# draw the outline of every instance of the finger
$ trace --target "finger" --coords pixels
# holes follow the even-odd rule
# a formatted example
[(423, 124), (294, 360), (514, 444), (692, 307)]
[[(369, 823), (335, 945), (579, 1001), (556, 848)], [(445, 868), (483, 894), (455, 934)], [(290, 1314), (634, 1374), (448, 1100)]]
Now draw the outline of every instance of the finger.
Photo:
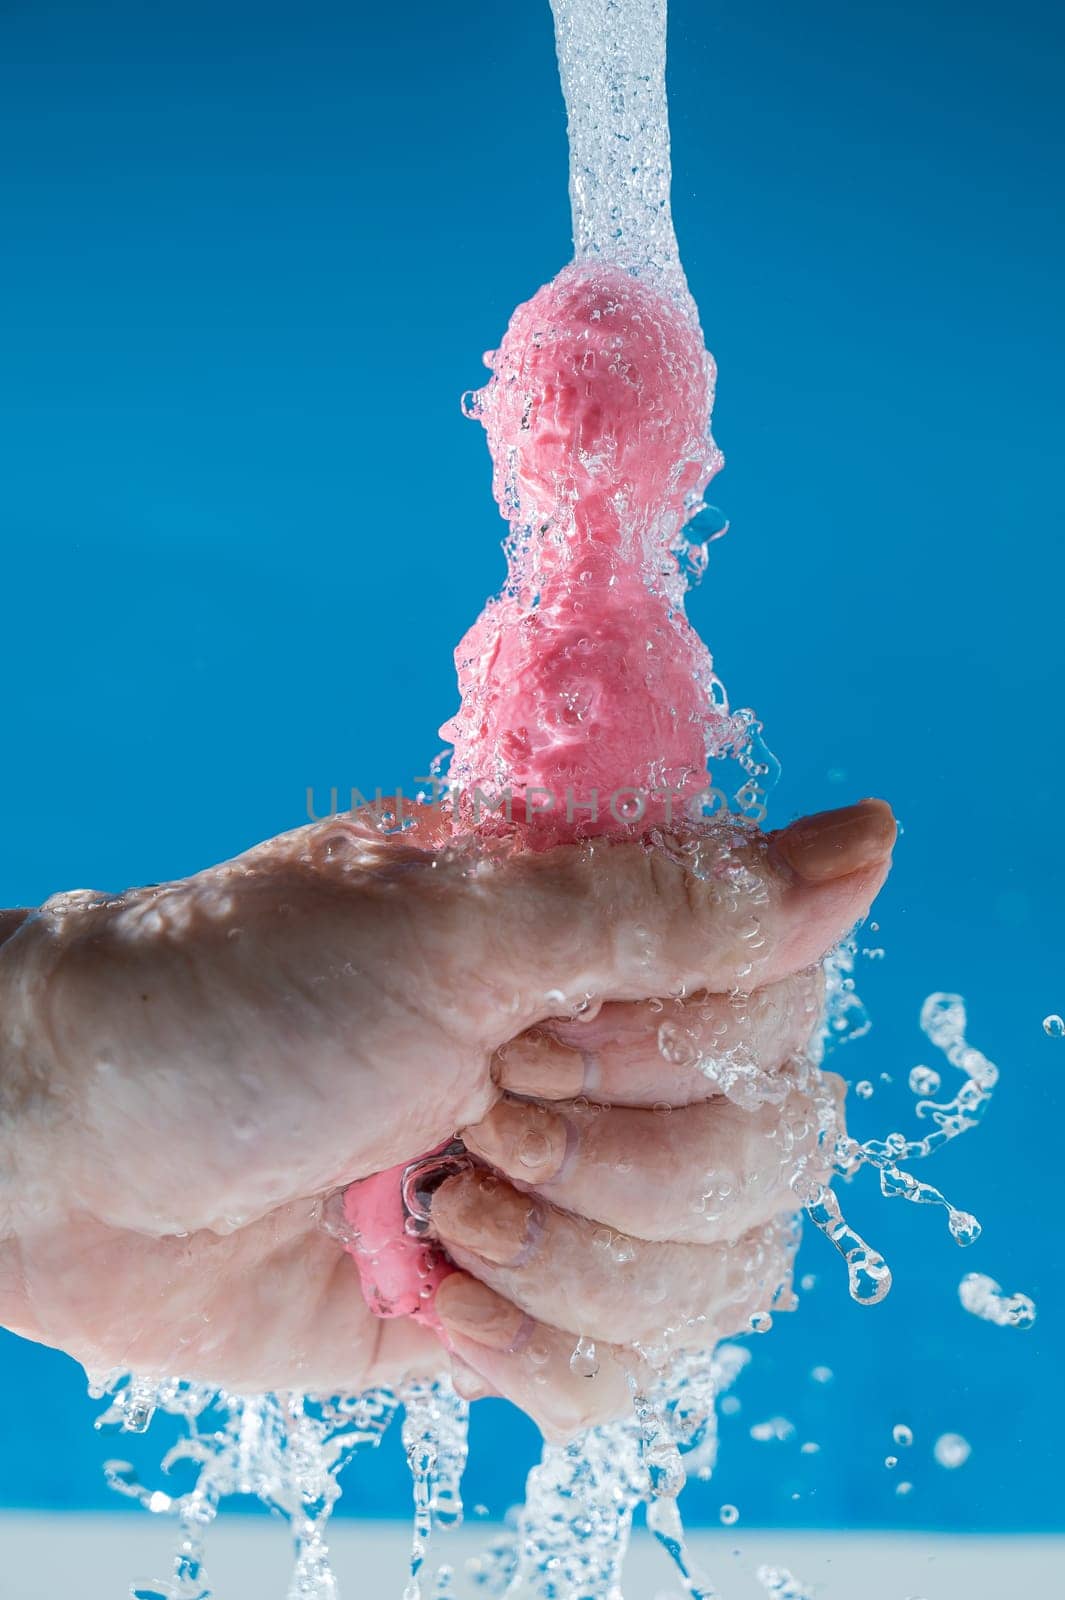
[(493, 1078), (502, 1089), (548, 1101), (588, 1097), (611, 1105), (684, 1106), (725, 1091), (749, 1104), (774, 1094), (774, 1073), (780, 1064), (805, 1048), (823, 1010), (824, 977), (818, 967), (749, 994), (707, 995), (664, 1001), (607, 1003), (592, 1020), (551, 1020), (500, 1046), (493, 1061)]
[(462, 1138), (470, 1151), (522, 1189), (533, 1189), (555, 1206), (645, 1240), (708, 1243), (735, 1238), (794, 1205), (792, 1184), (801, 1177), (822, 1182), (830, 1170), (840, 1123), (836, 1113), (842, 1094), (842, 1080), (827, 1080), (804, 1063), (777, 1075), (781, 1095), (749, 1112), (721, 1096), (673, 1111), (664, 1103), (659, 1110), (567, 1104), (550, 1108), (535, 1102), (504, 1100)]
[(575, 1362), (575, 1336), (537, 1321), (478, 1280), (463, 1273), (453, 1273), (437, 1291), (434, 1306), (461, 1362), (480, 1376), (482, 1384), (511, 1401), (532, 1416), (548, 1439), (561, 1443), (592, 1426), (623, 1414), (630, 1408), (628, 1372), (640, 1369), (637, 1355), (612, 1345), (597, 1345)]
[(754, 1313), (769, 1310), (788, 1275), (791, 1225), (777, 1219), (729, 1244), (651, 1243), (571, 1215), (488, 1175), (471, 1172), (447, 1180), (433, 1196), (431, 1212), (434, 1231), (453, 1262), (534, 1317), (573, 1334), (622, 1343), (698, 1343), (746, 1330)]
[[(764, 835), (730, 824), (711, 825), (674, 849), (632, 841), (586, 841), (581, 846), (486, 857), (466, 884), (491, 932), (491, 964), (496, 983), (513, 982), (518, 995), (517, 1015), (533, 1011), (530, 1022), (562, 1014), (592, 998), (621, 1000), (702, 991), (754, 990), (814, 965), (867, 910), (888, 873), (896, 829), (889, 806), (873, 800), (807, 819), (778, 834)], [(559, 974), (566, 974), (567, 990), (558, 990)]]

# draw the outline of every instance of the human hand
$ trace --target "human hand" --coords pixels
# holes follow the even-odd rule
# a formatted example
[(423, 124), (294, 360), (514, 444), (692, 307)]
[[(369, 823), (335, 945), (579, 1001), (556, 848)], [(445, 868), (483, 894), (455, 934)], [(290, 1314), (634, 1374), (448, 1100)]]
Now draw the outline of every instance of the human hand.
[[(461, 1365), (458, 1381), (463, 1393), (503, 1393), (535, 1417), (548, 1437), (564, 1438), (628, 1409), (631, 1383), (643, 1384), (680, 1352), (712, 1348), (720, 1339), (768, 1325), (767, 1314), (789, 1308), (798, 1198), (829, 1178), (843, 1122), (844, 1082), (818, 1069), (809, 1046), (822, 1016), (824, 980), (820, 965), (808, 965), (810, 928), (798, 929), (816, 901), (808, 885), (838, 883), (841, 914), (861, 875), (845, 871), (870, 846), (863, 873), (884, 877), (895, 829), (886, 808), (877, 807), (856, 823), (850, 860), (831, 848), (831, 828), (851, 826), (854, 810), (798, 823), (769, 850), (775, 867), (808, 844), (807, 879), (782, 919), (757, 910), (760, 887), (748, 881), (738, 899), (749, 920), (745, 944), (759, 946), (755, 992), (744, 960), (727, 962), (698, 994), (606, 1005), (588, 1017), (548, 1021), (499, 1049), (492, 1074), (506, 1095), (463, 1139), (480, 1167), (442, 1183), (431, 1200), (434, 1233), (460, 1272), (443, 1280), (434, 1305)], [(711, 878), (719, 876), (720, 840), (711, 839)], [(853, 920), (853, 901), (836, 934)]]
[[(237, 1389), (292, 1387), (330, 1393), (440, 1365), (440, 1347), (413, 1324), (371, 1319), (355, 1289), (350, 1262), (318, 1224), (319, 1199), (347, 1183), (433, 1147), (461, 1127), (490, 1161), (491, 1113), (505, 1088), (528, 1093), (499, 1047), (585, 996), (638, 1008), (648, 995), (767, 987), (809, 967), (867, 907), (885, 875), (895, 828), (885, 807), (871, 804), (729, 846), (718, 830), (688, 852), (602, 841), (538, 854), (445, 841), (438, 817), (420, 817), (411, 833), (385, 836), (357, 816), (298, 830), (184, 882), (116, 897), (56, 896), (0, 947), (0, 1074), (6, 1111), (3, 1244), (0, 1248), (0, 1313), (9, 1326), (68, 1350), (89, 1367), (194, 1376)], [(533, 1276), (494, 1280), (573, 1345), (571, 1323), (586, 1316), (575, 1290), (563, 1289), (564, 1263), (584, 1264), (558, 1232), (560, 1311), (532, 1295)], [(596, 1099), (642, 1103), (663, 1057), (638, 1046), (626, 1079), (620, 1054), (604, 1049)], [(446, 1185), (433, 1205), (437, 1226), (457, 1261), (492, 1279), (482, 1251), (461, 1236), (475, 1208), (450, 1205)], [(675, 1219), (663, 1210), (653, 1224), (619, 1210), (612, 1227), (675, 1251)], [(456, 1317), (457, 1275), (439, 1307), (463, 1358), (485, 1365), (484, 1344), (464, 1353)], [(560, 1207), (583, 1205), (579, 1162), (554, 1189)], [(540, 1094), (570, 1093), (569, 1083), (543, 1081)], [(503, 1220), (506, 1185), (487, 1213)], [(684, 1095), (694, 1102), (700, 1073), (691, 1070)], [(496, 1363), (493, 1387), (511, 1382)]]

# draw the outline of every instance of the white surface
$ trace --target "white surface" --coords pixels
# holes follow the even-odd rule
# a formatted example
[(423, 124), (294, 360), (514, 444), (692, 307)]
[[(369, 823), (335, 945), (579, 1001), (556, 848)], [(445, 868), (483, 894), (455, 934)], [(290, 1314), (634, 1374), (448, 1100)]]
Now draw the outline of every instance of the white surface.
[[(761, 1561), (786, 1566), (822, 1600), (1054, 1600), (1065, 1595), (1065, 1538), (979, 1539), (923, 1535), (824, 1535), (743, 1531), (738, 1529), (694, 1535), (691, 1551), (724, 1600), (767, 1600), (753, 1573)], [(169, 1576), (173, 1524), (144, 1516), (44, 1516), (0, 1514), (0, 1600), (125, 1600), (132, 1579)], [(211, 1535), (209, 1568), (217, 1600), (284, 1600), (290, 1568), (290, 1551), (283, 1527), (264, 1519), (246, 1519), (224, 1516)], [(345, 1523), (337, 1525), (332, 1545), (343, 1600), (399, 1600), (405, 1582), (409, 1534), (402, 1524)], [(626, 1600), (680, 1600), (681, 1588), (662, 1552), (644, 1536), (636, 1541), (626, 1577)], [(485, 1544), (492, 1529), (479, 1523), (443, 1540), (456, 1565)]]

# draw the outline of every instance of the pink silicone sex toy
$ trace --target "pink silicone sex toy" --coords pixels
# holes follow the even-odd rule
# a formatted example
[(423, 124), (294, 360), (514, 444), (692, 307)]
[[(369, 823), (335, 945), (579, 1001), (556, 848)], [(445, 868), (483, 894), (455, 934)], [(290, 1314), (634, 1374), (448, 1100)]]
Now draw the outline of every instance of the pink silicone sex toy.
[[(710, 654), (685, 617), (678, 554), (685, 525), (722, 460), (709, 431), (716, 371), (692, 308), (612, 263), (588, 260), (570, 265), (514, 312), (500, 349), (485, 357), (493, 376), (474, 401), (493, 456), (495, 497), (510, 525), (507, 584), (482, 612), (455, 652), (462, 705), (441, 732), (455, 747), (450, 769), (454, 830), (513, 828), (530, 849), (585, 837), (640, 832), (671, 821), (681, 805), (707, 788), (707, 756), (723, 752), (741, 732), (722, 705)], [(351, 1248), (368, 1303), (381, 1316), (411, 1315), (439, 1331), (432, 1295), (451, 1267), (426, 1236), (428, 1209), (424, 1186), (442, 1170), (458, 1170), (466, 1159), (458, 1140), (427, 1156), (354, 1185), (345, 1194), (345, 1214), (357, 1238)], [(490, 805), (505, 790), (511, 795), (510, 822)]]

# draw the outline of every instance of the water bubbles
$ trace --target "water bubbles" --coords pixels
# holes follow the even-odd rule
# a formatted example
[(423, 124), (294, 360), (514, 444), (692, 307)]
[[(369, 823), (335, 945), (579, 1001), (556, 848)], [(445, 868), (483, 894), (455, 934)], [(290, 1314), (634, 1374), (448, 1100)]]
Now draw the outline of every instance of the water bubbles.
[(855, 1084), (855, 1092), (858, 1097), (864, 1100), (872, 1098), (875, 1092), (873, 1084), (867, 1080), (861, 1080)]
[(719, 1520), (725, 1526), (733, 1526), (738, 1522), (740, 1513), (736, 1506), (732, 1504), (724, 1504), (720, 1507), (719, 1514)]
[(752, 1314), (749, 1319), (748, 1324), (751, 1332), (757, 1334), (764, 1334), (769, 1332), (773, 1323), (772, 1315), (767, 1311), (759, 1311)]
[(935, 1440), (933, 1452), (936, 1461), (940, 1466), (950, 1470), (956, 1469), (964, 1465), (971, 1455), (971, 1445), (964, 1437), (956, 1433), (945, 1433)]
[(892, 1434), (895, 1444), (901, 1447), (908, 1447), (912, 1445), (913, 1441), (913, 1433), (911, 1428), (907, 1425), (899, 1423), (895, 1425), (892, 1431)]
[(834, 1373), (830, 1367), (823, 1365), (817, 1365), (811, 1371), (810, 1376), (812, 1380), (820, 1385), (826, 1385), (832, 1382), (834, 1377)]
[(898, 1465), (898, 1457), (894, 1455), (887, 1455), (884, 1460), (885, 1469), (892, 1470)]
[(570, 1371), (576, 1376), (588, 1379), (595, 1379), (600, 1369), (600, 1362), (594, 1341), (581, 1336), (569, 1360)]
[(903, 1498), (907, 1497), (913, 1492), (913, 1483), (907, 1480), (902, 1480), (896, 1485), (895, 1492), (896, 1496)]
[(998, 1283), (986, 1275), (974, 1272), (966, 1275), (959, 1284), (959, 1299), (964, 1309), (974, 1316), (999, 1326), (1030, 1329), (1036, 1318), (1036, 1307), (1031, 1298), (1023, 1293), (1005, 1294)]
[(1052, 1013), (1044, 1017), (1042, 1025), (1044, 1033), (1049, 1037), (1058, 1038), (1065, 1036), (1065, 1021), (1060, 1014)]
[(805, 1441), (800, 1447), (800, 1453), (805, 1456), (812, 1456), (820, 1453), (821, 1447), (818, 1441)]
[(937, 1093), (941, 1085), (941, 1078), (939, 1073), (924, 1065), (916, 1065), (911, 1069), (908, 1079), (909, 1088), (914, 1095), (924, 1098), (931, 1097)]

